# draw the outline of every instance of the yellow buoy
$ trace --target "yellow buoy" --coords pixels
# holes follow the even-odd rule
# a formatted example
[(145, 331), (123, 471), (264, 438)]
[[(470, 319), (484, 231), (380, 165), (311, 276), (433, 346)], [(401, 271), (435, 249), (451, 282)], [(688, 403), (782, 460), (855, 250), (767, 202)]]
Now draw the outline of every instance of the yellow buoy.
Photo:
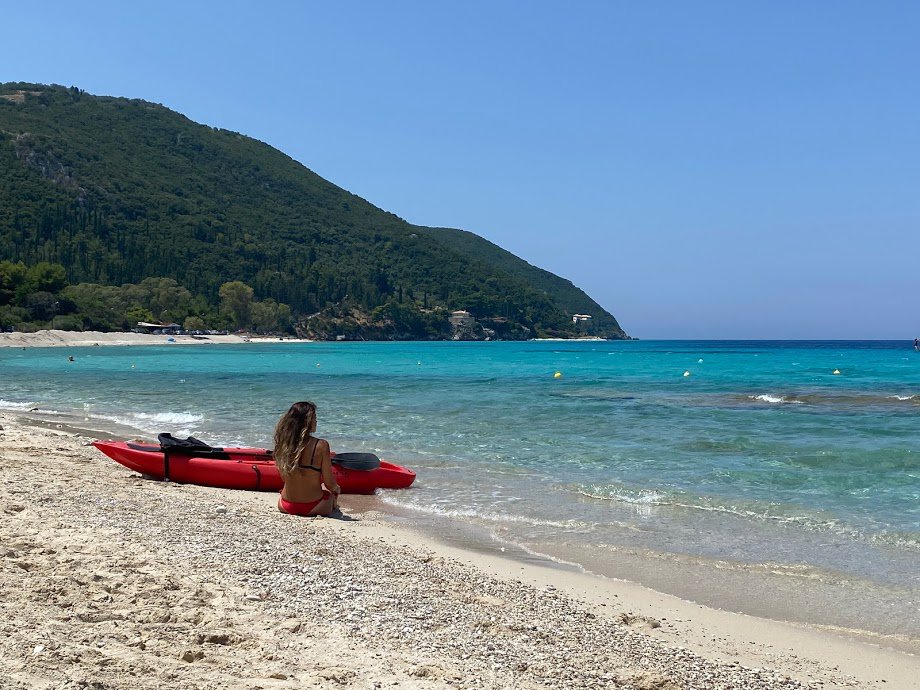
[(558, 379), (563, 377), (561, 376), (563, 376), (561, 372), (558, 371), (554, 373), (554, 378)]
[(834, 375), (840, 375), (841, 373), (839, 369), (835, 369), (833, 372)]

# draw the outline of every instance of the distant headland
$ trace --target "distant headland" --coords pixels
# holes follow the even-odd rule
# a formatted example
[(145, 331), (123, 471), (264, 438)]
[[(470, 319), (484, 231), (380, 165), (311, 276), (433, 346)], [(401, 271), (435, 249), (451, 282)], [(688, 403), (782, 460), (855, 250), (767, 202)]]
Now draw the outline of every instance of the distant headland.
[(535, 338), (628, 338), (614, 316), (566, 279), (532, 265), (477, 235), (464, 230), (416, 226), (325, 180), (280, 151), (244, 135), (195, 123), (163, 106), (141, 100), (94, 96), (74, 87), (9, 82), (0, 86), (0, 330), (34, 331), (39, 329), (128, 331), (138, 322), (174, 322), (186, 330), (240, 330), (326, 340), (519, 340)]

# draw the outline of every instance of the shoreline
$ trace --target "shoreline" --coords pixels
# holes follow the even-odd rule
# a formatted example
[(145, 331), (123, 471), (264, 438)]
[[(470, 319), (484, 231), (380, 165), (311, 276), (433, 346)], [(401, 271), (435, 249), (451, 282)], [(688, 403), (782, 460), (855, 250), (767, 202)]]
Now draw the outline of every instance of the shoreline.
[[(373, 497), (347, 497), (343, 507), (352, 520), (297, 520), (275, 513), (271, 495), (145, 481), (83, 444), (84, 432), (0, 411), (3, 487), (0, 509), (10, 518), (0, 528), (19, 530), (0, 539), (19, 555), (2, 552), (0, 591), (32, 591), (27, 582), (50, 576), (40, 554), (43, 537), (55, 536), (44, 523), (56, 519), (83, 536), (51, 548), (88, 551), (79, 571), (96, 572), (107, 535), (93, 535), (95, 529), (113, 530), (128, 551), (146, 551), (165, 560), (157, 565), (172, 578), (201, 578), (198, 588), (215, 588), (195, 560), (222, 557), (224, 565), (209, 561), (207, 567), (221, 569), (220, 584), (236, 587), (238, 603), (248, 613), (238, 634), (258, 639), (277, 611), (297, 611), (298, 624), (314, 631), (312, 644), (335, 641), (347, 647), (352, 678), (398, 679), (402, 688), (468, 686), (476, 676), (487, 687), (506, 687), (510, 677), (527, 683), (519, 687), (553, 687), (553, 672), (563, 687), (616, 687), (615, 682), (629, 682), (635, 687), (682, 687), (703, 667), (711, 681), (698, 687), (740, 687), (743, 681), (753, 687), (802, 687), (772, 674), (772, 669), (808, 684), (825, 683), (834, 686), (910, 688), (920, 669), (918, 657), (811, 626), (784, 623), (706, 607), (630, 583), (444, 543), (382, 513), (380, 500)], [(50, 674), (67, 672), (43, 657), (50, 645), (37, 654), (24, 638), (43, 633), (65, 648), (64, 638), (94, 624), (57, 615), (40, 624), (16, 604), (25, 595), (0, 599), (11, 604), (7, 619), (15, 622), (12, 642), (0, 644), (0, 674), (36, 673), (34, 656)], [(311, 586), (302, 611), (283, 596), (293, 574), (290, 562), (275, 556), (292, 548), (299, 553), (298, 567), (326, 561), (338, 576), (353, 583), (329, 592), (338, 623), (328, 623), (321, 614), (327, 593)], [(187, 683), (221, 671), (194, 661), (199, 651), (212, 658), (212, 645), (181, 639), (180, 649), (162, 662)], [(600, 658), (579, 654), (561, 668), (540, 668), (538, 655), (573, 640), (573, 635), (587, 635), (579, 642)], [(370, 633), (386, 636), (388, 649), (397, 648), (404, 667), (360, 648)], [(251, 531), (257, 526), (259, 537), (244, 544), (256, 570), (240, 569), (247, 559), (232, 558), (233, 530)], [(149, 654), (127, 642), (113, 663), (123, 670)], [(545, 642), (539, 630), (499, 629), (509, 618), (522, 617), (539, 629), (559, 631)], [(606, 659), (607, 679), (596, 663), (609, 654), (612, 633), (621, 644), (616, 659)], [(515, 644), (522, 644), (536, 661), (519, 671)], [(44, 452), (40, 468), (57, 467), (55, 476), (34, 474), (35, 450)], [(77, 672), (103, 674), (83, 658), (73, 665)], [(433, 601), (421, 586), (427, 584), (448, 593)], [(122, 612), (121, 627), (147, 625)], [(371, 623), (388, 615), (396, 633)], [(459, 648), (434, 643), (442, 638), (463, 641)], [(378, 573), (392, 564), (392, 571), (379, 583)], [(406, 600), (402, 592), (412, 592), (422, 603)], [(427, 629), (425, 620), (437, 620), (442, 627)], [(93, 617), (107, 616), (104, 602)], [(290, 687), (278, 678), (269, 687)], [(459, 591), (461, 607), (451, 609)], [(481, 627), (489, 618), (503, 622)], [(278, 671), (293, 681), (298, 674)], [(309, 604), (319, 598), (320, 612)], [(178, 607), (170, 615), (187, 615)], [(642, 649), (637, 656), (623, 650)]]
[[(159, 335), (129, 332), (69, 331), (48, 329), (30, 333), (18, 332), (10, 333), (0, 332), (0, 348), (66, 347), (121, 346), (235, 344), (341, 342), (339, 341), (319, 341), (287, 336), (265, 336), (252, 334), (243, 336), (235, 334), (198, 336), (184, 335)], [(531, 342), (608, 342), (604, 338), (587, 336), (570, 338), (534, 338)], [(441, 342), (455, 342), (448, 339)], [(370, 341), (374, 342), (392, 342), (390, 341)]]
[[(693, 604), (737, 614), (829, 631), (871, 644), (876, 644), (909, 654), (920, 655), (920, 639), (910, 624), (906, 629), (903, 602), (912, 600), (913, 590), (895, 590), (879, 582), (799, 563), (733, 561), (696, 554), (661, 551), (613, 543), (590, 550), (557, 543), (533, 543), (517, 540), (510, 533), (496, 534), (490, 526), (465, 519), (421, 512), (398, 503), (401, 491), (375, 499), (372, 509), (384, 520), (449, 546), (583, 574), (607, 580), (633, 582), (649, 589)], [(36, 407), (29, 410), (6, 410), (28, 425), (50, 430), (60, 430), (89, 437), (127, 440), (140, 437), (155, 443), (152, 435), (104, 417), (87, 417)]]
[[(914, 600), (916, 589), (893, 588), (879, 581), (792, 560), (747, 561), (726, 559), (688, 552), (660, 550), (614, 540), (589, 547), (571, 542), (522, 540), (506, 527), (462, 517), (456, 518), (417, 510), (401, 503), (402, 491), (379, 498), (375, 510), (388, 520), (448, 543), (487, 553), (498, 551), (526, 562), (549, 563), (560, 569), (574, 569), (602, 578), (640, 583), (650, 589), (707, 607), (827, 630), (915, 655), (920, 653), (920, 639), (916, 632), (916, 610), (903, 604)], [(155, 436), (114, 417), (85, 415), (75, 411), (45, 410), (35, 403), (33, 408), (4, 408), (31, 425), (96, 437), (129, 439)]]
[(0, 333), (0, 347), (17, 347), (21, 348), (42, 347), (83, 347), (106, 346), (161, 345), (196, 345), (266, 343), (308, 343), (316, 341), (291, 337), (262, 336), (252, 335), (242, 336), (233, 334), (200, 336), (180, 335), (158, 335), (128, 332), (117, 332), (44, 330), (33, 333)]

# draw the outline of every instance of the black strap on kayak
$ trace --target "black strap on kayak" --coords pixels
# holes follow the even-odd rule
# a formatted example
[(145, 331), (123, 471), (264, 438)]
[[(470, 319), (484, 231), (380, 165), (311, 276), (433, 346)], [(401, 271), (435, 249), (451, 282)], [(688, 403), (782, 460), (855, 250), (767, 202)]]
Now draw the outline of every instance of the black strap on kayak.
[[(173, 455), (187, 458), (196, 457), (216, 459), (227, 460), (235, 459), (230, 454), (219, 448), (214, 448), (207, 451), (189, 450), (181, 448), (170, 449)], [(256, 454), (246, 454), (258, 457), (260, 457)], [(164, 453), (167, 452), (164, 448)]]
[(170, 453), (168, 449), (164, 447), (163, 452), (164, 461), (163, 459), (163, 480), (168, 482), (170, 479)]
[(256, 484), (254, 490), (260, 490), (261, 480), (261, 471), (257, 465), (254, 464), (250, 466), (255, 471), (256, 477)]
[(162, 447), (158, 445), (144, 444), (140, 444), (131, 442), (127, 442), (126, 444), (128, 448), (148, 452), (162, 452)]

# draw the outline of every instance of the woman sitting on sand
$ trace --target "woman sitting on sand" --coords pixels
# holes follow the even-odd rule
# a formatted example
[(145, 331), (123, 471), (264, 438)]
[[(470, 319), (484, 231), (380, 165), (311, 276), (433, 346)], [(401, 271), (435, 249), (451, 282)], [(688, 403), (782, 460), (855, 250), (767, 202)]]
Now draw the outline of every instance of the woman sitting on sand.
[(274, 440), (274, 460), (284, 482), (278, 504), (279, 512), (303, 516), (330, 515), (336, 507), (340, 488), (332, 472), (329, 443), (325, 440), (311, 436), (316, 429), (316, 405), (311, 402), (297, 402), (281, 417), (276, 426)]

